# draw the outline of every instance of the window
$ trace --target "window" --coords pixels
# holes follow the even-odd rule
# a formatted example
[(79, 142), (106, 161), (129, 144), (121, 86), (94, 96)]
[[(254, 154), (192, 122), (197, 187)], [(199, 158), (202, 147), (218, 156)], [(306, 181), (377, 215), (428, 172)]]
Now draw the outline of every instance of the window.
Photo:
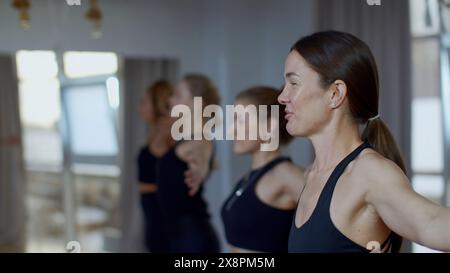
[(117, 112), (119, 105), (119, 82), (116, 76), (118, 65), (118, 59), (116, 54), (109, 52), (75, 52), (69, 51), (64, 54), (64, 65), (65, 77), (62, 89), (63, 102), (69, 128), (67, 137), (70, 144), (70, 151), (77, 170), (85, 168), (87, 164), (94, 164), (101, 169), (101, 165), (116, 166), (118, 149), (117, 138)]
[(410, 8), (411, 28), (413, 37), (417, 37), (433, 35), (438, 35), (440, 31), (439, 12), (439, 4), (437, 0), (410, 0)]
[[(27, 250), (33, 252), (66, 252), (67, 234), (76, 229), (83, 252), (101, 252), (107, 250), (105, 245), (118, 237), (117, 226), (115, 216), (119, 201), (119, 189), (118, 176), (120, 172), (117, 163), (118, 150), (117, 125), (117, 114), (120, 104), (119, 98), (118, 59), (116, 54), (109, 52), (67, 52), (60, 56), (52, 51), (19, 51), (16, 55), (17, 72), (20, 97), (20, 107), (27, 175), (27, 189), (26, 196), (28, 220), (27, 225)], [(68, 193), (72, 200), (67, 201), (64, 193)], [(64, 182), (67, 177), (71, 179), (68, 184)], [(70, 167), (62, 162), (71, 162)], [(70, 228), (68, 223), (74, 223)]]
[(111, 75), (116, 73), (118, 69), (118, 62), (116, 54), (112, 53), (86, 52), (66, 52), (64, 55), (64, 67), (65, 75), (69, 78), (78, 78), (95, 76), (102, 75)]
[[(416, 191), (437, 203), (445, 204), (446, 186), (444, 143), (444, 110), (442, 106), (441, 77), (442, 64), (441, 59), (441, 36), (440, 9), (438, 0), (410, 0), (412, 47), (412, 62), (413, 66), (412, 77), (413, 81), (412, 124), (412, 184)], [(412, 252), (435, 252), (435, 251), (414, 243)]]
[(58, 125), (61, 113), (60, 103), (59, 82), (57, 77), (58, 71), (56, 56), (53, 51), (19, 51), (16, 56), (17, 72), (19, 80), (20, 106), (20, 111), (23, 128), (24, 147), (26, 164), (28, 168), (32, 168), (57, 170), (61, 168), (62, 162), (62, 145)]
[(83, 156), (88, 157), (96, 157), (99, 163), (114, 165), (115, 161), (101, 162), (101, 157), (115, 157), (118, 151), (116, 133), (113, 121), (113, 113), (109, 103), (107, 90), (105, 84), (92, 84), (94, 85), (76, 86), (67, 87), (64, 91), (64, 100), (67, 111), (67, 116), (70, 127), (71, 151), (75, 158), (75, 162), (83, 161), (76, 159)]

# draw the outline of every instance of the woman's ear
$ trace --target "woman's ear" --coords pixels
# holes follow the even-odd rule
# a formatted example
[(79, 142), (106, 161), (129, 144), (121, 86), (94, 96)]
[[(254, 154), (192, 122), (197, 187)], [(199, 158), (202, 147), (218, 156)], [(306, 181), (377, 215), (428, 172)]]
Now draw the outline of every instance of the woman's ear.
[(344, 102), (347, 94), (347, 86), (344, 81), (340, 80), (336, 80), (333, 84), (332, 83), (329, 90), (330, 96), (330, 107), (333, 109), (339, 108)]

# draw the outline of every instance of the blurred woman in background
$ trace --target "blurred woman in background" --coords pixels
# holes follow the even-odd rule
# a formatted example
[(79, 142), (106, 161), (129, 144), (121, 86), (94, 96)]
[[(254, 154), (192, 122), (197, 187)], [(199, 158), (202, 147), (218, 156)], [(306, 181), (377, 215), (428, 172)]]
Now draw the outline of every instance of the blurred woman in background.
[[(204, 253), (219, 252), (220, 248), (217, 236), (210, 222), (210, 217), (206, 203), (202, 195), (203, 184), (212, 170), (214, 158), (214, 147), (212, 141), (202, 140), (183, 140), (176, 143), (159, 161), (157, 170), (158, 190), (158, 195), (164, 218), (165, 227), (168, 237), (169, 252), (176, 253)], [(203, 102), (201, 111), (207, 106), (212, 104), (216, 105), (220, 103), (220, 99), (218, 91), (211, 81), (207, 77), (200, 75), (186, 75), (177, 86), (173, 95), (170, 100), (171, 106), (183, 105), (188, 107), (194, 113), (194, 97), (201, 97)]]
[[(242, 155), (246, 154), (252, 156), (252, 165), (250, 170), (237, 184), (232, 193), (225, 202), (222, 208), (222, 219), (224, 224), (227, 241), (232, 246), (232, 252), (240, 253), (251, 252), (269, 252), (274, 253), (287, 252), (289, 233), (299, 194), (304, 184), (304, 172), (302, 168), (294, 165), (289, 157), (282, 156), (281, 147), (273, 151), (261, 151), (260, 147), (263, 142), (260, 137), (255, 140), (237, 140), (236, 134), (237, 128), (245, 129), (247, 137), (250, 130), (258, 130), (256, 123), (248, 122), (245, 116), (240, 116), (239, 111), (235, 119), (233, 151), (237, 154)], [(254, 87), (242, 92), (237, 96), (235, 104), (244, 106), (253, 105), (259, 106), (264, 105), (269, 108), (273, 105), (280, 106), (277, 100), (279, 90), (269, 87)], [(271, 117), (271, 111), (267, 111), (267, 117), (258, 117), (258, 119), (267, 118), (268, 128), (273, 131), (279, 131), (279, 143), (283, 146), (287, 145), (292, 138), (286, 130), (284, 115), (280, 114), (276, 117)], [(280, 107), (280, 112), (284, 113), (284, 107)]]
[(175, 143), (171, 137), (170, 133), (172, 122), (170, 115), (169, 99), (173, 93), (173, 89), (169, 82), (161, 79), (150, 86), (142, 98), (139, 110), (142, 118), (148, 125), (150, 129), (150, 133), (146, 144), (140, 151), (138, 158), (138, 176), (140, 197), (144, 217), (145, 245), (148, 251), (153, 252), (168, 252), (168, 240), (164, 228), (164, 222), (162, 212), (158, 201), (157, 194), (158, 189), (157, 182), (157, 166), (159, 159), (171, 149)]

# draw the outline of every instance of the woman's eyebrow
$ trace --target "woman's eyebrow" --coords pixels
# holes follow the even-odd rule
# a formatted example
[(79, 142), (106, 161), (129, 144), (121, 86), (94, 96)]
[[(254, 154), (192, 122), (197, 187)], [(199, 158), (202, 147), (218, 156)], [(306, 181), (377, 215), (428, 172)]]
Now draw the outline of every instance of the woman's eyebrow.
[(285, 74), (286, 79), (287, 78), (296, 76), (294, 77), (300, 77), (300, 75), (294, 72), (289, 72)]

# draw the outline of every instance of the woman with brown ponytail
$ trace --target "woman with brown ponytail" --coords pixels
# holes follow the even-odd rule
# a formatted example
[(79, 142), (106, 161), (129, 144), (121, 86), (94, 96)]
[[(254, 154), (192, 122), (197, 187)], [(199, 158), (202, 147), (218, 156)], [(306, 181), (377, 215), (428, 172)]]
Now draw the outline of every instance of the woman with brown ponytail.
[(404, 164), (398, 148), (391, 134), (379, 114), (379, 82), (377, 68), (373, 55), (366, 44), (350, 34), (333, 31), (317, 33), (301, 39), (293, 46), (285, 64), (285, 87), (279, 98), (279, 102), (286, 106), (287, 131), (293, 136), (310, 138), (315, 149), (315, 159), (312, 165), (305, 173), (306, 183), (299, 200), (289, 239), (289, 252), (368, 252), (369, 248), (378, 246), (381, 252), (399, 252), (403, 237), (434, 249), (450, 251), (450, 208), (441, 207), (414, 192), (407, 178)]

